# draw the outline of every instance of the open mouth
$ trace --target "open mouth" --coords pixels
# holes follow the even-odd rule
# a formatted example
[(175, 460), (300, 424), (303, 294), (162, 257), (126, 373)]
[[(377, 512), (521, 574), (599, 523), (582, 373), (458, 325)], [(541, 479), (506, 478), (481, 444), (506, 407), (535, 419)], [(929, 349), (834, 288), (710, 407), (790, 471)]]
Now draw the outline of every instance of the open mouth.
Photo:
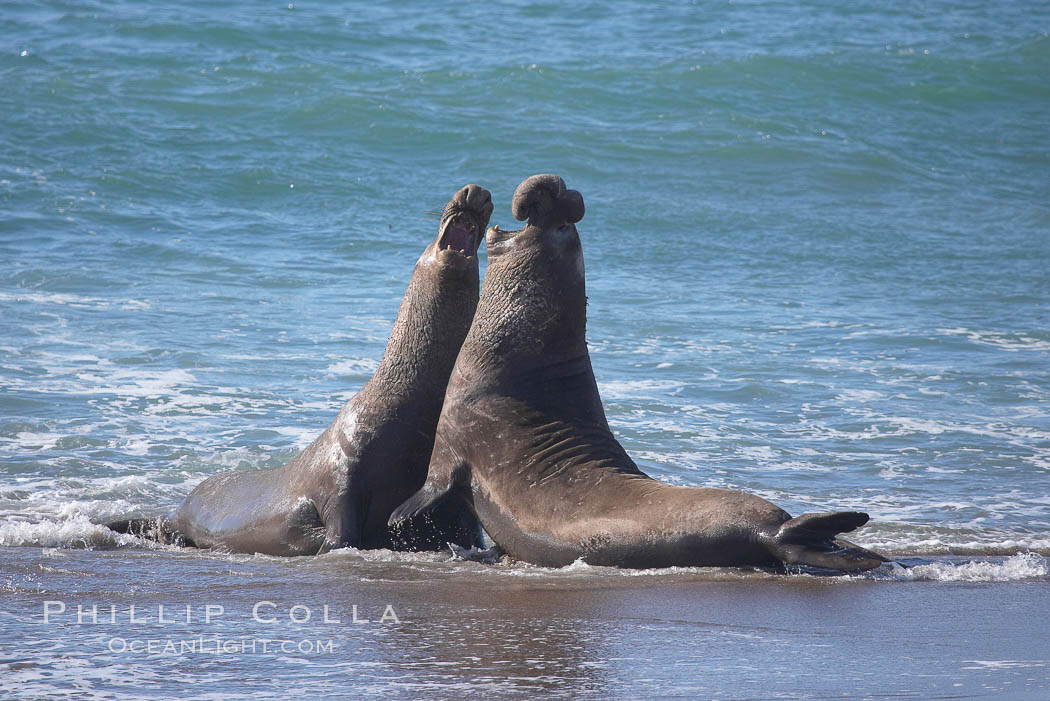
[(446, 221), (438, 239), (438, 250), (449, 250), (457, 252), (469, 258), (476, 253), (478, 241), (478, 225), (471, 217), (464, 213), (457, 213), (450, 216)]

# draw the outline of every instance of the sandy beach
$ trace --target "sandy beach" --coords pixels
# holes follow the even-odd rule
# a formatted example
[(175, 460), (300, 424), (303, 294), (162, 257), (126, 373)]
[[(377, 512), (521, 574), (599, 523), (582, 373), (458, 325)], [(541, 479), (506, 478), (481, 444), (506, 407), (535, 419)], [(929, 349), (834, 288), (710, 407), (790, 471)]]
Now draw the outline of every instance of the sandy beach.
[[(166, 551), (97, 551), (8, 548), (0, 572), (2, 690), (17, 697), (43, 696), (249, 698), (255, 694), (322, 697), (485, 698), (688, 698), (739, 699), (980, 698), (1043, 699), (1050, 688), (1050, 593), (1042, 557), (1033, 561), (1045, 574), (1015, 581), (929, 581), (890, 567), (859, 577), (782, 576), (737, 570), (625, 571), (576, 566), (559, 570), (453, 561), (442, 555), (415, 556), (340, 551), (318, 558), (278, 559)], [(943, 578), (966, 573), (964, 559), (940, 558), (920, 564)], [(983, 571), (989, 580), (1010, 564), (988, 562)]]

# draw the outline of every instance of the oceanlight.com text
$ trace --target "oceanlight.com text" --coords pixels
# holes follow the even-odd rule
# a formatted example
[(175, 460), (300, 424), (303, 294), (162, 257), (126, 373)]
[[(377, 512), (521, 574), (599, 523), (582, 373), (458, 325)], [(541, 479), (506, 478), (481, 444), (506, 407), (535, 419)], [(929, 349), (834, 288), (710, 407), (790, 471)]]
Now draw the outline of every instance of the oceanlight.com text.
[(114, 637), (109, 640), (107, 647), (109, 652), (117, 654), (127, 654), (157, 656), (175, 656), (201, 654), (212, 655), (261, 654), (310, 655), (333, 654), (336, 645), (333, 640), (246, 638), (228, 638), (204, 637), (177, 639), (131, 639), (120, 637)]

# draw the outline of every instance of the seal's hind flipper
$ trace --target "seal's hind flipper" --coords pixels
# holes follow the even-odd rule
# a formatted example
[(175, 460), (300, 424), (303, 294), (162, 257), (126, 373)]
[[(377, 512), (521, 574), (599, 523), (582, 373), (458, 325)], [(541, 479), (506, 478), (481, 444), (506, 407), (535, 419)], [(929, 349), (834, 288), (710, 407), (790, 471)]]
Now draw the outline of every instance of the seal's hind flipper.
[(791, 519), (782, 524), (776, 537), (778, 542), (789, 543), (809, 543), (815, 540), (830, 540), (840, 533), (853, 531), (867, 523), (870, 517), (866, 514), (859, 512), (836, 512), (832, 513), (807, 513)]
[(876, 568), (888, 560), (874, 552), (848, 544), (843, 541), (833, 541), (827, 544), (813, 545), (787, 545), (774, 549), (775, 554), (786, 565), (805, 566), (847, 572), (860, 572)]
[(194, 546), (190, 540), (168, 526), (166, 517), (150, 517), (126, 519), (104, 524), (106, 528), (118, 533), (131, 535), (140, 538), (168, 545)]
[(803, 514), (784, 523), (773, 537), (770, 545), (774, 555), (786, 565), (810, 566), (847, 572), (854, 572), (872, 569), (887, 561), (884, 557), (836, 537), (839, 533), (852, 531), (868, 522), (868, 514), (856, 512), (836, 512), (825, 514)]

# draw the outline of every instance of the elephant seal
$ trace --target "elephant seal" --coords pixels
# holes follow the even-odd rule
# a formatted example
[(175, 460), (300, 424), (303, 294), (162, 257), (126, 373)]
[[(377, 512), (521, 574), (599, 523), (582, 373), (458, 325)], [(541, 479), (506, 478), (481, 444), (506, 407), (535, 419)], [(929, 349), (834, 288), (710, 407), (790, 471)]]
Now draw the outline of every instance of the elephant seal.
[(343, 546), (418, 550), (443, 548), (450, 542), (466, 548), (482, 545), (480, 529), (472, 513), (451, 502), (448, 508), (390, 530), (386, 524), (391, 511), (423, 485), (448, 378), (477, 306), (479, 279), (477, 250), (492, 211), (490, 192), (475, 184), (460, 189), (444, 209), (436, 239), (428, 245), (416, 264), (383, 357), (373, 377), (342, 409), (336, 419), (313, 443), (284, 467), (273, 470), (238, 471), (212, 476), (196, 487), (168, 520), (128, 520), (112, 524), (114, 530), (184, 542), (199, 547), (279, 555), (310, 555)]
[(575, 223), (584, 216), (583, 198), (556, 175), (535, 175), (518, 186), (512, 205), (513, 216), (528, 223), (517, 232), (491, 228), (487, 233), (488, 265), (478, 308), (450, 378), (425, 485), (392, 513), (390, 523), (415, 518), (453, 498), (469, 503), (492, 540), (510, 557), (543, 566), (560, 567), (581, 559), (589, 564), (635, 568), (678, 566), (755, 566), (782, 569), (788, 564), (857, 572), (878, 566), (885, 558), (836, 538), (838, 533), (855, 530), (869, 519), (866, 514), (851, 512), (803, 515), (796, 518), (762, 498), (735, 490), (673, 486), (653, 479), (641, 472), (610, 431), (596, 384), (585, 339), (586, 303), (583, 255)]

